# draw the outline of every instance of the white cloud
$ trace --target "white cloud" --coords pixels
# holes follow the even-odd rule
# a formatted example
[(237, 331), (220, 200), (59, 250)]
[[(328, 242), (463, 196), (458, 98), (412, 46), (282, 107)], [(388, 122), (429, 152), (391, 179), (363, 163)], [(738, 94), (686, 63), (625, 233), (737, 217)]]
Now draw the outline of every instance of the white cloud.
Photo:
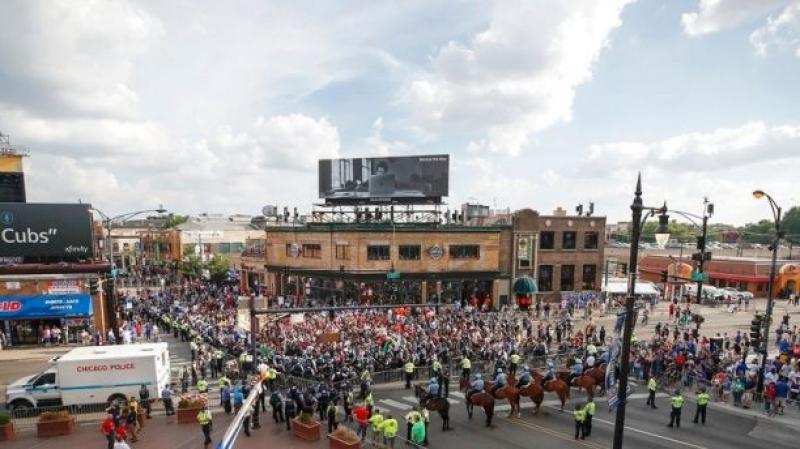
[(581, 165), (579, 170), (582, 176), (604, 176), (607, 172), (624, 168), (640, 168), (651, 167), (676, 171), (695, 172), (699, 171), (708, 172), (717, 171), (767, 160), (800, 159), (800, 125), (787, 125), (769, 126), (762, 122), (751, 122), (736, 128), (722, 128), (709, 132), (698, 132), (683, 134), (652, 143), (632, 142), (618, 142), (593, 145), (589, 147), (588, 155)]
[(777, 17), (769, 17), (765, 25), (753, 31), (750, 36), (750, 41), (759, 55), (766, 55), (769, 47), (791, 48), (799, 58), (800, 56), (800, 1), (785, 7)]
[(387, 140), (383, 135), (383, 130), (384, 126), (382, 117), (378, 117), (372, 124), (372, 132), (365, 140), (365, 144), (367, 149), (367, 153), (376, 156), (400, 155), (408, 152), (411, 147), (405, 142), (398, 140)]
[(553, 0), (544, 2), (506, 1), (496, 3), (488, 28), (472, 37), (469, 43), (450, 42), (440, 48), (432, 58), (430, 69), (413, 75), (404, 98), (409, 104), (418, 124), (434, 132), (485, 132), (487, 137), (477, 139), (470, 144), (470, 149), (517, 154), (528, 141), (530, 135), (559, 123), (569, 121), (576, 88), (590, 79), (592, 66), (609, 42), (611, 32), (621, 24), (620, 13), (631, 0), (592, 2)]
[(771, 11), (789, 2), (791, 0), (699, 0), (697, 11), (682, 14), (681, 19), (685, 33), (692, 37), (696, 37), (714, 33), (722, 30), (731, 28), (753, 19), (762, 17)]

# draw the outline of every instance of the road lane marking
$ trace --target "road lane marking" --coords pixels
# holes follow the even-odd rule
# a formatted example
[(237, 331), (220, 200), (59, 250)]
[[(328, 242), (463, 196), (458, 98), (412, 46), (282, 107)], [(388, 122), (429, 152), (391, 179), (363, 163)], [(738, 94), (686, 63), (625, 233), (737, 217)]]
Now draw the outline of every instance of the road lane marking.
[(413, 404), (418, 405), (420, 401), (420, 399), (416, 397), (410, 396), (405, 396), (401, 398), (403, 399), (403, 400)]
[[(657, 434), (639, 429), (628, 426), (625, 426), (625, 429), (628, 430), (667, 441), (678, 444), (697, 449), (707, 449), (706, 447), (686, 442)], [(601, 419), (600, 419), (595, 416), (593, 419), (593, 423), (595, 421), (604, 423), (614, 427), (615, 423)]]
[(509, 422), (529, 429), (536, 430), (549, 435), (569, 442), (573, 442), (589, 448), (598, 449), (608, 449), (608, 448), (599, 444), (584, 440), (575, 440), (574, 435), (570, 435), (560, 431), (528, 422), (521, 419), (501, 418)]
[(385, 405), (405, 411), (413, 408), (412, 406), (405, 403), (400, 402), (390, 399), (382, 399), (378, 401), (378, 402)]
[(465, 399), (465, 394), (460, 392), (451, 392), (450, 395), (461, 399)]
[(452, 405), (464, 404), (463, 403), (463, 401), (455, 400), (457, 399), (447, 398), (448, 402)]

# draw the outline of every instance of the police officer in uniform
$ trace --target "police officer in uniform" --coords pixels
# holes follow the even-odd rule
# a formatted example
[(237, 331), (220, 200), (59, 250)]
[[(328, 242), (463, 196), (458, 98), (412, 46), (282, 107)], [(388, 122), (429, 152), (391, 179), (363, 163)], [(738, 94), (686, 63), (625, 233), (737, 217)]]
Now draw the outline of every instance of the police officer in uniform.
[(411, 382), (413, 377), (414, 371), (414, 363), (409, 359), (404, 365), (403, 369), (405, 377), (405, 389), (411, 389)]
[(680, 427), (681, 412), (684, 404), (684, 399), (679, 390), (676, 390), (671, 400), (672, 408), (670, 416), (670, 422), (667, 427), (673, 427), (674, 423), (679, 429)]
[(586, 412), (582, 404), (577, 404), (574, 411), (575, 425), (575, 439), (585, 439), (585, 428)]
[(658, 409), (655, 405), (655, 401), (657, 388), (657, 383), (655, 377), (651, 376), (648, 382), (648, 398), (646, 404), (653, 409)]
[(592, 428), (592, 420), (594, 415), (596, 411), (596, 405), (593, 401), (593, 397), (589, 396), (583, 410), (587, 413), (586, 414), (584, 428), (584, 436), (588, 438), (591, 434)]
[(706, 414), (707, 406), (710, 401), (710, 395), (707, 393), (705, 388), (701, 388), (701, 389), (697, 396), (697, 405), (696, 412), (694, 418), (693, 423), (698, 424), (698, 418), (701, 418), (702, 425), (705, 425), (706, 419)]

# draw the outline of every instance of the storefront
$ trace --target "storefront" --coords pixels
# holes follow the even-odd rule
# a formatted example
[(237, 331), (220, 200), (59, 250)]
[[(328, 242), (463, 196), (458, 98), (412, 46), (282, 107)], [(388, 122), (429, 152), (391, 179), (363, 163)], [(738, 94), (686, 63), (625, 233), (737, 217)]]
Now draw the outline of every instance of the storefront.
[[(94, 327), (93, 316), (92, 297), (87, 293), (70, 293), (64, 294), (17, 295), (6, 295), (0, 296), (0, 326), (5, 334), (10, 337), (12, 344), (35, 344), (77, 342), (81, 331), (85, 329), (90, 330)], [(44, 342), (44, 336), (49, 333), (52, 341)], [(61, 338), (54, 338), (60, 332)]]

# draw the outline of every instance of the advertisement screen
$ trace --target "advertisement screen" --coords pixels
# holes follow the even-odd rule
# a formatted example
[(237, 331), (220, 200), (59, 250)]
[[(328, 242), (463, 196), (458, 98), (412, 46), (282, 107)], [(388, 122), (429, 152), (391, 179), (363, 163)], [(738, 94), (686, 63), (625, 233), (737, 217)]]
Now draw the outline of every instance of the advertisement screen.
[(319, 196), (329, 203), (354, 204), (381, 202), (427, 203), (440, 201), (442, 197), (448, 196), (449, 178), (449, 155), (426, 155), (421, 156), (387, 157), (340, 159), (325, 159), (319, 161)]
[(0, 297), (0, 319), (23, 319), (88, 316), (92, 316), (92, 302), (89, 294), (54, 294), (50, 295), (1, 296)]
[(92, 231), (92, 222), (88, 204), (4, 203), (0, 203), (0, 257), (43, 257), (85, 259), (93, 256)]

